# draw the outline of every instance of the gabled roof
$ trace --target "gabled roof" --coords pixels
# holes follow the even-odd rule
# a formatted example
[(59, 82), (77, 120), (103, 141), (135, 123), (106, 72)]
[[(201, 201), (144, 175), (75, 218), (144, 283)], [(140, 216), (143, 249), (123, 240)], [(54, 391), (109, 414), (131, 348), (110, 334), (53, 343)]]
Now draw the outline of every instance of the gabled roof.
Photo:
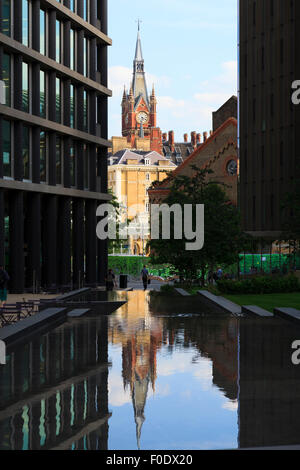
[[(151, 191), (164, 191), (168, 189), (168, 184), (171, 178), (172, 178), (182, 171), (182, 169), (188, 165), (192, 164), (194, 159), (200, 155), (207, 146), (209, 146), (215, 138), (223, 132), (225, 128), (232, 124), (237, 128), (237, 120), (234, 118), (228, 118), (202, 145), (195, 149), (193, 153), (188, 157), (172, 172), (172, 176), (167, 178), (160, 183), (156, 184), (154, 188), (148, 190)], [(234, 144), (233, 140), (228, 138), (228, 142), (225, 146)], [(207, 157), (207, 164), (209, 161), (212, 157)], [(221, 154), (224, 150), (223, 148), (220, 150)], [(205, 161), (204, 164), (205, 167)]]
[(129, 149), (125, 149), (118, 152), (112, 156), (110, 154), (109, 158), (113, 158), (113, 165), (127, 165), (128, 160), (136, 160), (137, 165), (145, 165), (145, 160), (149, 160), (149, 165), (158, 165), (158, 161), (163, 161), (168, 162), (168, 166), (175, 167), (176, 165), (171, 162), (166, 158), (155, 151), (146, 152), (142, 151), (138, 151)]

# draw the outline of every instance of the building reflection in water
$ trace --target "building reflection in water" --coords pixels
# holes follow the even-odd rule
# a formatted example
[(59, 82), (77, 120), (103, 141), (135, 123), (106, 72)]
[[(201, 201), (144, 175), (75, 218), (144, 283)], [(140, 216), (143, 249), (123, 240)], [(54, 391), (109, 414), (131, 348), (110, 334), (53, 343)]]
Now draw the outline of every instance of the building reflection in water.
[(31, 449), (107, 449), (108, 435), (108, 391), (107, 316), (85, 321), (76, 321), (65, 324), (25, 345), (21, 345), (8, 352), (7, 364), (0, 369), (0, 449), (24, 450)]
[(138, 449), (140, 444), (142, 426), (145, 420), (145, 408), (149, 386), (149, 383), (155, 392), (156, 371), (156, 360), (157, 350), (162, 346), (163, 324), (161, 319), (157, 319), (150, 314), (147, 294), (145, 295), (144, 291), (137, 291), (133, 293), (128, 293), (129, 297), (129, 301), (118, 310), (115, 315), (110, 318), (109, 335), (109, 341), (113, 344), (122, 344), (122, 372), (124, 388), (130, 387), (131, 396), (133, 404), (136, 427), (136, 436)]

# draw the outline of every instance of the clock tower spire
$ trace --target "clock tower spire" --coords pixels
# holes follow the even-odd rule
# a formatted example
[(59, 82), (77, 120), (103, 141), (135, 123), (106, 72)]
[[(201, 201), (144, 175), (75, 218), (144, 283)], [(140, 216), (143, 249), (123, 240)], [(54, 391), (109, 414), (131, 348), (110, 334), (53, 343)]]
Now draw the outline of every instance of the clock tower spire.
[[(156, 128), (156, 99), (154, 89), (152, 91), (151, 97), (149, 97), (147, 88), (142, 49), (140, 31), (140, 20), (138, 20), (138, 28), (135, 52), (133, 63), (133, 76), (129, 94), (124, 91), (122, 102), (122, 136), (126, 137), (131, 148), (142, 145), (141, 139), (144, 147), (161, 152), (161, 133), (160, 129)], [(155, 139), (155, 144), (153, 143)]]

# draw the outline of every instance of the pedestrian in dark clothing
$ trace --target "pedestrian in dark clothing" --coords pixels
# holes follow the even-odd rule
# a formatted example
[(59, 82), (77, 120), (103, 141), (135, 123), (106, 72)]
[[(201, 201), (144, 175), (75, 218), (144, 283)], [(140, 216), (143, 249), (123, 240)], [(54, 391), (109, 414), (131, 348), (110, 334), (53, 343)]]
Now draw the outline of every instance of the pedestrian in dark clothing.
[(147, 289), (148, 283), (149, 274), (148, 269), (147, 271), (145, 264), (141, 272), (141, 275), (144, 288), (144, 292)]
[(2, 308), (5, 304), (7, 300), (7, 283), (9, 280), (10, 279), (8, 274), (5, 270), (3, 266), (0, 266), (0, 298), (1, 306)]
[(113, 269), (109, 269), (106, 279), (106, 287), (107, 291), (112, 291), (115, 286), (115, 276), (112, 270)]

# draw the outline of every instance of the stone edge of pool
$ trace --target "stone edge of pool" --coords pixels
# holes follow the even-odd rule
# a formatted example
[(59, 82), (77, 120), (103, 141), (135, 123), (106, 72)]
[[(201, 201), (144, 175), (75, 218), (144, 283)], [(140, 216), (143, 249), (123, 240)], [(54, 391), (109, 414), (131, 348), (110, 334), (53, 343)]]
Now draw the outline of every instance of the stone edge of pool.
[[(77, 297), (91, 290), (91, 288), (83, 288), (78, 290), (77, 290), (42, 303), (41, 306), (41, 311), (34, 315), (19, 321), (16, 323), (0, 328), (0, 340), (4, 342), (6, 346), (11, 346), (16, 343), (22, 341), (22, 342), (27, 341), (30, 337), (39, 333), (41, 334), (67, 321), (68, 319), (68, 312), (75, 307), (85, 306), (88, 304), (72, 301)], [(110, 315), (127, 302), (125, 301), (100, 301), (96, 302), (88, 302), (89, 306), (93, 307), (97, 307), (97, 313), (101, 314)]]

